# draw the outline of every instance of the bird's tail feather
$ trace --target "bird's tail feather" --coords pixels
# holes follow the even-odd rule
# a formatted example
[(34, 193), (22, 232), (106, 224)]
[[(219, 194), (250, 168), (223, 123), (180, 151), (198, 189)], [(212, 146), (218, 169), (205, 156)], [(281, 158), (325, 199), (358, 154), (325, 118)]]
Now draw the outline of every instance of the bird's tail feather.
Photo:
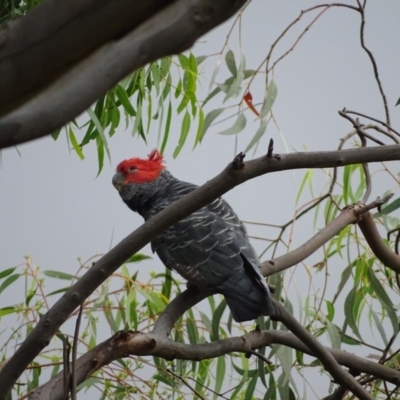
[(270, 296), (268, 292), (263, 293), (258, 288), (254, 288), (254, 290), (246, 295), (241, 295), (236, 292), (227, 292), (223, 293), (224, 296), (230, 309), (234, 320), (238, 322), (253, 320), (261, 315), (268, 316), (273, 316), (275, 313), (275, 309), (269, 297)]

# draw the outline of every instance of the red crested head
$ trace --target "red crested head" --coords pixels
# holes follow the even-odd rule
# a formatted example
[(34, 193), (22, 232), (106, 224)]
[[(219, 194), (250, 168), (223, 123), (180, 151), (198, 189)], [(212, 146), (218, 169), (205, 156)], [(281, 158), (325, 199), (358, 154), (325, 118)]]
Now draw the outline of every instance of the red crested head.
[(133, 158), (125, 160), (118, 164), (117, 169), (117, 173), (124, 175), (124, 184), (133, 183), (137, 183), (135, 184), (150, 182), (154, 181), (165, 167), (163, 163), (163, 156), (155, 148), (149, 155), (147, 159)]

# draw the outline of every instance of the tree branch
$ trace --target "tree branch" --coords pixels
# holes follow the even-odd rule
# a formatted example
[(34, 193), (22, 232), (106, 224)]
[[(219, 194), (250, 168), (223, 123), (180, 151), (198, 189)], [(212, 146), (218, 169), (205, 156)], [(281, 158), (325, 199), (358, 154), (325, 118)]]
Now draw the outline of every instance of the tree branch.
[(58, 0), (48, 0), (30, 11), (25, 17), (6, 22), (0, 31), (1, 44), (0, 49), (0, 92), (0, 116), (6, 111), (24, 103), (26, 99), (34, 97), (45, 87), (64, 74), (69, 69), (104, 44), (120, 38), (128, 32), (133, 31), (141, 24), (173, 2), (173, 0), (152, 0), (131, 2), (130, 0), (86, 0), (82, 1), (72, 0), (65, 2)]
[[(294, 250), (277, 258), (263, 262), (261, 266), (261, 271), (264, 276), (269, 276), (287, 269), (297, 264), (305, 259), (312, 254), (347, 226), (360, 221), (362, 225), (361, 219), (372, 209), (380, 206), (388, 201), (393, 196), (390, 194), (381, 199), (379, 198), (364, 206), (349, 206), (343, 209), (337, 218), (336, 218), (305, 243)], [(374, 241), (377, 242), (376, 233), (385, 249), (390, 252), (391, 265), (400, 269), (400, 264), (395, 265), (395, 261), (400, 259), (400, 257), (395, 254), (385, 245), (380, 237), (373, 220), (369, 222), (374, 224), (375, 234), (371, 232), (370, 223), (365, 229), (368, 235), (374, 235)]]
[[(37, 93), (31, 95), (30, 99), (0, 118), (0, 149), (42, 137), (47, 135), (75, 118), (90, 106), (98, 98), (131, 72), (150, 62), (168, 55), (179, 53), (191, 47), (198, 38), (236, 13), (247, 2), (243, 0), (216, 0), (212, 2), (208, 0), (170, 0), (171, 5), (161, 8), (152, 16), (146, 14), (146, 18), (138, 27), (119, 38), (115, 38), (91, 53), (65, 71), (53, 82)], [(132, 7), (131, 0), (117, 0), (121, 7), (121, 16), (125, 12), (122, 4), (128, 3)], [(24, 19), (16, 21), (26, 38), (30, 34), (23, 29)], [(12, 87), (6, 92), (0, 87), (0, 99), (6, 93), (13, 93)], [(63, 3), (58, 0), (49, 0), (43, 5)], [(91, 36), (97, 34), (94, 25), (90, 24)], [(97, 8), (97, 1), (87, 0), (85, 3), (94, 4)], [(65, 47), (59, 43), (55, 43), (61, 50), (65, 52)], [(97, 29), (102, 31), (104, 24), (98, 24)], [(65, 98), (73, 98), (74, 101), (65, 102)], [(48, 65), (48, 58), (40, 56)], [(44, 7), (39, 7), (34, 11), (40, 12)], [(115, 3), (103, 0), (106, 5)], [(26, 63), (20, 68), (26, 68), (30, 63)], [(72, 39), (68, 34), (65, 40)], [(81, 35), (75, 40), (82, 40)], [(19, 83), (21, 71), (18, 75)], [(76, 0), (73, 4), (81, 2)]]
[[(315, 357), (316, 353), (307, 346), (293, 334), (287, 331), (275, 330), (260, 331), (256, 330), (242, 336), (223, 339), (215, 342), (195, 345), (175, 342), (161, 334), (133, 332), (118, 332), (113, 337), (98, 345), (77, 360), (77, 380), (78, 384), (89, 378), (95, 371), (117, 359), (131, 355), (149, 355), (161, 357), (169, 360), (178, 359), (199, 361), (205, 359), (214, 358), (228, 353), (237, 352), (247, 353), (249, 349), (256, 349), (275, 344), (279, 344), (290, 347)], [(345, 351), (324, 347), (325, 351), (329, 352), (338, 363), (358, 373), (365, 373), (396, 385), (400, 385), (400, 372), (382, 365), (365, 359)], [(62, 371), (36, 390), (28, 400), (62, 400)]]
[(371, 213), (367, 212), (359, 219), (358, 224), (366, 240), (372, 251), (379, 260), (387, 267), (400, 274), (400, 256), (398, 255), (389, 248), (382, 239), (379, 233)]
[(280, 321), (302, 341), (314, 354), (321, 362), (326, 370), (329, 372), (336, 382), (347, 387), (354, 395), (363, 400), (373, 400), (373, 398), (353, 376), (346, 371), (342, 369), (331, 353), (327, 349), (327, 348), (321, 345), (316, 338), (301, 325), (289, 312), (286, 308), (273, 298), (272, 299), (275, 307), (278, 311), (278, 314), (274, 318)]
[(247, 162), (239, 169), (231, 163), (225, 170), (202, 186), (170, 206), (152, 218), (137, 229), (96, 262), (56, 303), (41, 319), (38, 324), (0, 372), (0, 400), (4, 400), (13, 385), (28, 365), (48, 344), (58, 329), (74, 310), (100, 285), (133, 254), (137, 252), (148, 243), (170, 226), (204, 206), (234, 187), (248, 180), (267, 173), (291, 169), (310, 168), (324, 168), (357, 163), (396, 160), (400, 160), (400, 145), (394, 145), (342, 151), (297, 153), (284, 155), (278, 158), (264, 156)]
[(348, 207), (341, 211), (341, 213), (329, 224), (320, 230), (310, 239), (296, 249), (288, 253), (274, 259), (263, 262), (261, 266), (261, 272), (266, 277), (285, 270), (299, 263), (308, 257), (316, 251), (328, 241), (338, 234), (342, 229), (351, 224), (357, 222), (359, 217), (355, 214), (352, 208)]

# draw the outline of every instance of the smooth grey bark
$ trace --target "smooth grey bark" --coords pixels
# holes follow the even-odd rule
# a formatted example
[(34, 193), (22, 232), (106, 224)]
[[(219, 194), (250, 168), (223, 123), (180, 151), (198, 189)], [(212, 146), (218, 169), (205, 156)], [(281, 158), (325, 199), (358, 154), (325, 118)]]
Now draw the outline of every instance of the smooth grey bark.
[(153, 61), (165, 56), (179, 53), (191, 47), (198, 38), (231, 17), (245, 4), (247, 0), (144, 0), (140, 1), (122, 0), (71, 0), (67, 2), (59, 0), (48, 0), (25, 17), (11, 22), (0, 30), (0, 149), (22, 143), (48, 135), (78, 116), (128, 74)]

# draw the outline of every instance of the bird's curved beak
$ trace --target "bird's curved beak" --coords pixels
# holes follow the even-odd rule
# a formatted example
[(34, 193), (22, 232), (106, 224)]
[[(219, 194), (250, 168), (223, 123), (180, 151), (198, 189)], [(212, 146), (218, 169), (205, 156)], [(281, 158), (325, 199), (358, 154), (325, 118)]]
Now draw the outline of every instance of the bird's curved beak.
[(123, 174), (119, 172), (118, 172), (113, 176), (112, 181), (112, 183), (115, 188), (119, 191), (120, 191), (124, 183), (124, 180), (125, 178)]

